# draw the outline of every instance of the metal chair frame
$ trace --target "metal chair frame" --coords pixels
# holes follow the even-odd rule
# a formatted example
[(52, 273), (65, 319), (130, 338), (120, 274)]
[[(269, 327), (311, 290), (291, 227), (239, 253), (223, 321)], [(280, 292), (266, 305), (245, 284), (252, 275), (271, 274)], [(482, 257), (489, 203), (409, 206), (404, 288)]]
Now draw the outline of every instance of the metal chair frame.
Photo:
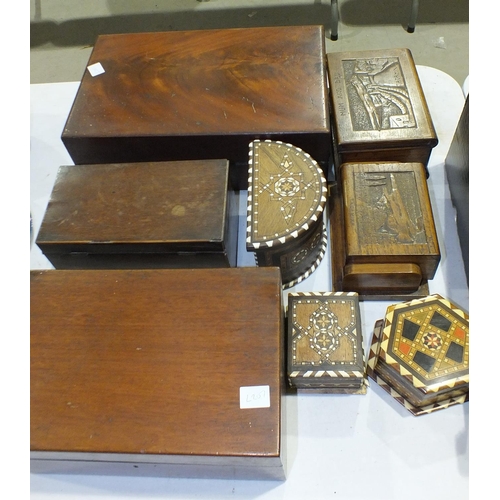
[[(331, 40), (338, 41), (338, 33), (339, 13), (338, 0), (331, 0)], [(415, 30), (416, 21), (418, 12), (419, 4), (419, 0), (412, 0), (412, 2), (409, 21), (407, 27), (407, 31), (412, 34)]]

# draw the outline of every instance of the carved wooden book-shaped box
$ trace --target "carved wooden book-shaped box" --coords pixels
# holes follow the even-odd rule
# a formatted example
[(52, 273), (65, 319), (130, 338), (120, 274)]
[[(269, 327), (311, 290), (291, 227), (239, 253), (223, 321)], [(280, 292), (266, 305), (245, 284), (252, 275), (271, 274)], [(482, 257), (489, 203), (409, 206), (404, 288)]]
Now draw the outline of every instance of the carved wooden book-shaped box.
[(340, 186), (333, 193), (333, 210), (331, 226), (334, 242), (332, 246), (332, 266), (334, 290), (355, 291), (363, 295), (413, 293), (427, 286), (427, 281), (433, 278), (440, 260), (440, 253), (424, 169), (421, 163), (347, 163), (342, 166), (340, 173)]
[(299, 389), (324, 389), (334, 393), (359, 393), (366, 392), (365, 379), (365, 368), (363, 352), (363, 344), (358, 297), (356, 293), (345, 293), (315, 292), (313, 293), (288, 293), (288, 299), (287, 372), (289, 384)]
[(367, 369), (368, 374), (392, 396), (416, 416), (468, 401), (469, 390), (469, 315), (448, 300), (438, 295), (433, 295), (425, 298), (397, 304), (388, 307), (384, 318), (376, 322), (370, 351)]
[(236, 266), (238, 218), (235, 194), (229, 184), (229, 166), (227, 160), (192, 161), (66, 166), (60, 168), (36, 242), (42, 251), (57, 269), (86, 268), (150, 268), (161, 267), (188, 268)]
[(327, 194), (326, 180), (321, 169), (311, 156), (295, 146), (277, 141), (254, 141), (250, 145), (247, 216), (246, 249), (255, 253), (258, 266), (280, 266), (284, 286), (290, 287), (305, 279), (316, 269), (325, 253), (327, 244), (326, 228), (323, 220)]
[(233, 180), (237, 189), (246, 189), (248, 143), (257, 138), (275, 139), (290, 142), (308, 151), (322, 166), (330, 160), (332, 148), (325, 57), (325, 40), (323, 26), (304, 26), (262, 27), (102, 35), (97, 38), (88, 66), (100, 63), (105, 72), (94, 77), (86, 70), (62, 134), (62, 139), (75, 164), (227, 158), (231, 163)]
[(333, 112), (335, 152), (338, 166), (345, 162), (365, 162), (388, 161), (419, 162), (426, 166), (432, 149), (438, 142), (436, 134), (411, 53), (408, 49), (384, 49), (380, 50), (330, 53), (327, 56), (331, 100)]
[(248, 268), (218, 269), (98, 270), (52, 270), (31, 272), (31, 363), (30, 406), (31, 468), (32, 472), (138, 475), (240, 479), (285, 479), (282, 395), (285, 382), (284, 373), (282, 288), (278, 268)]

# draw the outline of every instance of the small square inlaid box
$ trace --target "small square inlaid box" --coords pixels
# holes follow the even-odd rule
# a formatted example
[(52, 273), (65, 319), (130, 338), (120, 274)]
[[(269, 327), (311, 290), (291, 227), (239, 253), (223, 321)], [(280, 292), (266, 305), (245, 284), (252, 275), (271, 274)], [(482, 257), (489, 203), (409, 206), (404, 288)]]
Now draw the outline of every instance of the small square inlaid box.
[(447, 299), (436, 294), (423, 298), (392, 305), (387, 308), (385, 318), (376, 321), (367, 366), (367, 374), (388, 393), (414, 415), (421, 415), (468, 401), (469, 395), (469, 315)]
[(353, 393), (362, 394), (366, 393), (367, 381), (365, 374), (365, 368), (358, 296), (356, 292), (304, 292), (288, 294), (288, 324), (287, 371), (289, 384), (298, 389), (308, 389), (334, 393)]

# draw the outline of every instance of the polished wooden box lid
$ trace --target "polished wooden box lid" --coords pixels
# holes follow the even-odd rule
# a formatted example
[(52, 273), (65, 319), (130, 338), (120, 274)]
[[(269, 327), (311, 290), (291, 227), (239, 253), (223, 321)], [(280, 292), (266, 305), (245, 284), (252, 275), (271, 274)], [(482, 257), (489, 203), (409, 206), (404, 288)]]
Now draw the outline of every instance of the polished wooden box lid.
[(276, 265), (281, 267), (283, 283), (290, 286), (307, 277), (317, 268), (326, 250), (326, 232), (323, 221), (327, 195), (326, 180), (322, 170), (311, 156), (296, 146), (278, 141), (256, 141), (251, 142), (249, 153), (246, 246), (247, 250), (256, 253), (258, 265)]
[(77, 472), (116, 473), (209, 477), (283, 479), (285, 454), (281, 420), (284, 374), (282, 289), (278, 268), (249, 268), (161, 270), (52, 270), (31, 272), (31, 347), (30, 422), (32, 470), (46, 472)]
[(299, 389), (336, 389), (343, 393), (359, 393), (365, 384), (365, 370), (358, 293), (328, 292), (296, 292), (288, 294), (287, 371), (289, 384)]
[[(388, 161), (419, 161), (426, 164), (432, 148), (437, 145), (438, 140), (411, 52), (405, 48), (327, 53), (327, 59), (336, 148), (345, 161), (370, 161), (370, 157), (361, 153), (369, 152), (373, 160)], [(349, 154), (357, 152), (361, 155), (357, 157)]]
[(384, 318), (376, 323), (369, 356), (367, 371), (369, 375), (397, 400), (415, 415), (428, 413), (467, 401), (469, 392), (469, 316), (465, 311), (440, 295), (434, 294), (422, 299), (417, 299), (392, 305), (388, 307)]
[(229, 184), (229, 166), (227, 160), (194, 160), (192, 161), (81, 165), (60, 167), (36, 242), (56, 268), (89, 267), (222, 267), (236, 266), (237, 228), (237, 204)]
[(111, 163), (117, 162), (224, 158), (242, 164), (236, 182), (247, 183), (246, 168), (248, 143), (255, 138), (273, 138), (295, 143), (306, 149), (321, 162), (327, 162), (331, 155), (331, 138), (325, 55), (325, 41), (323, 25), (261, 27), (100, 35), (87, 65), (101, 64), (105, 72), (94, 77), (86, 70), (62, 134), (62, 139), (75, 163)]

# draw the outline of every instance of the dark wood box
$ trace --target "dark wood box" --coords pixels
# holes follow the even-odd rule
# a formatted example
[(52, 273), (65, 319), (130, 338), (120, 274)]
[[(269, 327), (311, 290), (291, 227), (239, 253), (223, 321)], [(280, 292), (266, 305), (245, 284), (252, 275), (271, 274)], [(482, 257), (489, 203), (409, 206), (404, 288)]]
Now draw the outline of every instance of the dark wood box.
[(192, 161), (66, 166), (60, 167), (36, 241), (42, 251), (57, 269), (88, 268), (148, 268), (161, 267), (188, 268), (236, 266), (238, 219), (236, 194), (229, 184), (229, 166), (227, 160), (200, 160)]
[(469, 97), (467, 96), (451, 145), (445, 160), (445, 168), (452, 202), (456, 210), (456, 221), (461, 250), (467, 281), (469, 283)]
[(236, 189), (246, 189), (248, 144), (254, 139), (275, 139), (291, 142), (304, 149), (323, 165), (329, 162), (332, 153), (323, 26), (264, 27), (102, 35), (98, 37), (89, 61), (89, 66), (100, 63), (105, 72), (94, 77), (86, 70), (62, 134), (62, 141), (76, 164), (227, 158), (234, 168), (232, 174)]
[(339, 291), (355, 291), (364, 296), (420, 293), (427, 288), (427, 281), (433, 278), (440, 261), (440, 252), (424, 168), (420, 163), (382, 163), (348, 163), (343, 165), (340, 172), (340, 185), (331, 191), (333, 212), (331, 216), (333, 288)]
[(469, 316), (464, 310), (438, 294), (393, 305), (388, 307), (384, 318), (376, 322), (370, 350), (367, 371), (368, 375), (380, 385), (393, 397), (415, 415), (421, 415), (468, 401), (469, 392)]
[(326, 179), (316, 161), (298, 147), (278, 141), (257, 141), (251, 142), (249, 154), (249, 167), (246, 244), (247, 251), (254, 252), (258, 266), (277, 266), (281, 269), (284, 286), (291, 287), (305, 279), (317, 268), (327, 249), (327, 234), (324, 222), (324, 210), (327, 199)]
[(278, 268), (245, 268), (182, 270), (51, 270), (31, 272), (31, 361), (30, 406), (31, 472), (170, 476), (240, 479), (285, 479), (285, 460), (282, 398), (284, 394), (284, 340), (280, 274)]
[(341, 292), (288, 293), (287, 372), (289, 384), (300, 390), (326, 390), (333, 393), (366, 393), (365, 366), (358, 295), (353, 292), (346, 293)]
[(407, 49), (384, 49), (379, 50), (327, 53), (327, 60), (333, 118), (334, 147), (337, 167), (346, 162), (372, 162), (385, 161), (420, 162), (426, 167), (432, 150), (438, 143), (437, 137), (411, 52)]

